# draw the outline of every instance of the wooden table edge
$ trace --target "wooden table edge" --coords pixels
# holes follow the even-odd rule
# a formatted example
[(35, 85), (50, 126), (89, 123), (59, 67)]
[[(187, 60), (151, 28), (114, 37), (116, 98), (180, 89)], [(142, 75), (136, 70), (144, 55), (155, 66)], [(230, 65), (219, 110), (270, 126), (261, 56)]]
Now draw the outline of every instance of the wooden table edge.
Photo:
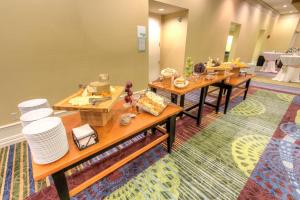
[[(49, 176), (66, 168), (65, 166), (70, 166), (79, 162), (84, 159), (82, 159), (78, 158), (68, 162), (66, 162), (64, 166), (59, 166), (55, 167), (54, 166), (52, 170), (42, 175), (35, 175), (34, 170), (32, 170), (33, 175), (33, 179), (36, 181), (43, 179)], [(159, 122), (167, 119), (182, 112), (183, 109), (181, 107), (174, 104), (172, 104), (175, 108), (176, 106), (178, 110), (177, 111), (167, 115), (162, 119), (158, 120), (156, 120), (152, 123), (148, 125), (148, 128), (154, 125), (159, 123)], [(124, 140), (129, 137), (139, 133), (144, 130), (146, 129), (144, 128), (139, 128), (128, 136), (121, 137), (114, 143), (116, 144)], [(88, 157), (99, 152), (108, 148), (113, 145), (106, 144), (108, 145), (105, 145), (99, 149), (95, 149), (89, 152), (86, 157)], [(64, 158), (63, 157), (59, 159), (59, 160)], [(34, 165), (40, 165), (38, 164), (34, 163), (36, 164)], [(68, 152), (66, 154), (70, 152), (68, 150)], [(33, 162), (34, 162), (33, 158), (32, 161)], [(53, 162), (54, 163), (57, 161)], [(51, 164), (53, 163), (48, 163)]]
[[(186, 91), (179, 92), (171, 90), (171, 89), (166, 88), (157, 86), (152, 83), (148, 83), (148, 87), (153, 88), (164, 91), (170, 93), (178, 95), (184, 95), (191, 92), (195, 91), (213, 84), (224, 80), (233, 76), (235, 74), (233, 73), (229, 73), (228, 76), (224, 77), (224, 78), (219, 80), (215, 80), (215, 81), (210, 83), (204, 84), (200, 87), (196, 87), (190, 90)], [(175, 89), (179, 89), (181, 88), (177, 88)], [(184, 87), (183, 89), (185, 89)]]
[[(236, 87), (248, 81), (250, 80), (248, 79), (251, 79), (257, 76), (255, 75), (257, 74), (247, 74), (251, 76), (241, 82), (237, 85), (235, 85), (225, 82), (226, 85), (229, 85), (233, 87)], [(232, 77), (235, 78), (239, 78), (237, 77)]]

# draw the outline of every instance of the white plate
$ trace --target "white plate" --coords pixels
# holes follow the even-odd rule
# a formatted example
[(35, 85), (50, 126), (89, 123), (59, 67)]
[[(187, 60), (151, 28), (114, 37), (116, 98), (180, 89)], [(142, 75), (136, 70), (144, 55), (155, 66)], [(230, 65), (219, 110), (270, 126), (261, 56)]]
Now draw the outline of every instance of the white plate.
[(55, 161), (65, 155), (69, 148), (69, 146), (65, 129), (60, 118), (56, 117), (48, 117), (35, 121), (24, 127), (22, 131), (28, 143), (35, 162), (39, 164), (46, 164)]
[(188, 79), (187, 81), (186, 79), (184, 84), (176, 84), (176, 80), (174, 80), (174, 86), (178, 88), (186, 88), (184, 87), (188, 86), (189, 82)]
[(27, 112), (20, 117), (20, 121), (21, 121), (23, 126), (25, 126), (34, 121), (44, 118), (49, 117), (53, 115), (53, 110), (50, 108), (39, 108), (41, 109), (34, 110)]
[(22, 129), (23, 134), (42, 134), (45, 132), (51, 131), (53, 129), (57, 128), (62, 122), (60, 118), (56, 117), (47, 117), (33, 122), (29, 124), (25, 127), (24, 126), (23, 131)]
[(50, 106), (47, 99), (32, 99), (30, 100), (24, 101), (18, 104), (18, 107), (21, 113), (24, 114), (27, 112), (41, 108), (50, 108)]

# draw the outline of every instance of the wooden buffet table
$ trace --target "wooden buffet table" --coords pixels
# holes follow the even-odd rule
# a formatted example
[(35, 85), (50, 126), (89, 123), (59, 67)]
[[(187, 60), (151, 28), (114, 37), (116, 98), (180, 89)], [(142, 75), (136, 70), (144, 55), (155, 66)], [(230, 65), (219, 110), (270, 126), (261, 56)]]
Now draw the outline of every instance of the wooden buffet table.
[[(218, 99), (219, 100), (216, 101), (221, 102), (222, 98), (223, 90), (224, 90), (226, 94), (227, 91), (225, 103), (224, 114), (226, 114), (231, 99), (236, 97), (240, 95), (242, 93), (244, 93), (243, 100), (245, 100), (247, 95), (248, 90), (250, 85), (251, 79), (256, 76), (253, 74), (249, 74), (245, 75), (240, 75), (237, 77), (231, 77), (224, 82), (220, 83), (216, 83), (212, 85), (217, 87), (220, 88)], [(220, 104), (220, 103), (217, 103), (217, 105), (213, 105), (209, 103), (205, 103), (211, 106), (216, 107), (217, 112), (218, 112)], [(232, 89), (235, 88), (239, 89), (239, 91), (232, 96), (231, 97)], [(244, 87), (241, 85), (245, 84), (245, 86)], [(216, 90), (212, 90), (211, 92), (215, 91)]]
[[(199, 99), (199, 103), (196, 104), (188, 108), (183, 111), (184, 114), (195, 119), (198, 125), (201, 123), (201, 119), (202, 115), (204, 102), (208, 87), (214, 83), (223, 82), (228, 78), (235, 74), (231, 73), (225, 73), (223, 74), (219, 74), (215, 75), (213, 79), (209, 80), (206, 80), (205, 77), (207, 75), (200, 75), (200, 77), (194, 80), (191, 80), (188, 86), (184, 88), (176, 88), (174, 85), (168, 84), (164, 82), (153, 82), (148, 84), (151, 89), (155, 92), (158, 90), (162, 90), (171, 93), (171, 101), (177, 105), (177, 101), (179, 95), (180, 97), (180, 105), (182, 108), (184, 107), (185, 95), (186, 94), (193, 91), (201, 89), (200, 97)], [(197, 107), (199, 107), (198, 108), (197, 116), (195, 116), (189, 112), (187, 112)], [(217, 103), (220, 104), (220, 102)]]
[[(59, 195), (60, 199), (68, 199), (93, 184), (100, 179), (106, 176), (155, 146), (166, 140), (167, 140), (168, 152), (170, 153), (175, 138), (176, 116), (183, 110), (178, 105), (171, 104), (157, 117), (147, 113), (140, 113), (133, 119), (129, 125), (125, 126), (121, 126), (119, 122), (121, 114), (128, 112), (123, 106), (123, 101), (118, 101), (112, 108), (112, 118), (104, 127), (94, 127), (96, 130), (98, 135), (99, 141), (98, 143), (83, 150), (79, 151), (73, 141), (71, 132), (72, 128), (80, 126), (82, 124), (79, 113), (74, 114), (71, 116), (61, 117), (66, 128), (69, 146), (69, 151), (64, 157), (52, 163), (44, 165), (39, 165), (32, 161), (33, 178), (37, 181), (51, 175), (54, 181), (55, 186)], [(130, 139), (139, 134), (155, 127), (163, 134), (150, 143), (135, 152), (120, 160), (95, 176), (70, 190), (68, 188), (65, 172), (70, 169), (104, 152)], [(156, 125), (166, 123), (166, 130)]]
[(92, 104), (81, 106), (73, 105), (69, 103), (70, 99), (74, 98), (75, 97), (81, 96), (81, 95), (83, 91), (82, 89), (68, 97), (57, 103), (52, 107), (56, 110), (78, 111), (79, 111), (81, 118), (82, 121), (91, 125), (96, 126), (103, 126), (111, 119), (112, 115), (112, 114), (111, 110), (113, 106), (118, 100), (120, 96), (124, 91), (124, 87), (122, 86), (113, 86), (114, 90), (111, 92), (111, 96), (109, 100), (99, 103), (95, 105), (90, 105)]
[(249, 68), (249, 67), (245, 65), (237, 66), (238, 65), (234, 65), (233, 64), (232, 69), (230, 72), (235, 74), (231, 77), (239, 77), (242, 69), (246, 69)]

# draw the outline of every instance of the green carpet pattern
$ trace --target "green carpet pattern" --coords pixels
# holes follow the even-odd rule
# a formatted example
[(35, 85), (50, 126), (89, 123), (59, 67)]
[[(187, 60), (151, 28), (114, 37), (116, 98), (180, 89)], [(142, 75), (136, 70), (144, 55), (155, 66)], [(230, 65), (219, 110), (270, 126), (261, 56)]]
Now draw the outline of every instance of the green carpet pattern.
[(259, 159), (259, 158), (289, 105), (289, 100), (294, 96), (278, 95), (278, 93), (262, 90), (258, 90), (245, 101), (238, 105), (226, 115), (223, 115), (203, 129), (195, 134), (170, 154), (161, 159), (111, 194), (107, 199), (154, 199), (190, 199), (225, 199), (232, 200), (237, 198), (244, 185)]

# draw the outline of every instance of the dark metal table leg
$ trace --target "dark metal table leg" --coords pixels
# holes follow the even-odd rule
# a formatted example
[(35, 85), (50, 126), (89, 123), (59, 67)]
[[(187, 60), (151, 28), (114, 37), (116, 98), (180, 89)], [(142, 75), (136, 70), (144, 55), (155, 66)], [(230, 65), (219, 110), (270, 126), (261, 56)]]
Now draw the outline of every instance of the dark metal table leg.
[(204, 106), (205, 99), (206, 93), (208, 89), (208, 87), (203, 87), (205, 88), (201, 88), (201, 90), (199, 102), (197, 117), (197, 125), (200, 125), (201, 123), (202, 114)]
[(157, 91), (157, 89), (155, 88), (151, 88), (151, 92), (152, 90), (155, 94)]
[[(184, 108), (185, 99), (185, 95), (181, 95), (180, 98), (180, 107)], [(181, 112), (179, 116), (180, 116), (181, 119), (183, 116), (183, 112)]]
[(156, 134), (156, 128), (151, 128), (151, 132), (152, 134)]
[(219, 91), (219, 93), (216, 106), (216, 113), (218, 113), (220, 108), (220, 104), (222, 99), (224, 84), (224, 81), (222, 81)]
[(178, 95), (171, 93), (171, 102), (177, 105), (177, 103)]
[(52, 175), (53, 181), (60, 199), (61, 200), (70, 200), (68, 187), (65, 175), (63, 171), (60, 171)]
[(232, 90), (232, 86), (229, 86), (227, 89), (226, 101), (225, 102), (224, 114), (228, 113), (227, 112), (228, 107), (230, 102), (230, 98)]
[(173, 117), (168, 118), (167, 123), (167, 131), (169, 135), (168, 140), (167, 138), (167, 143), (168, 153), (171, 153), (172, 149), (172, 146), (175, 140), (176, 123), (176, 116), (171, 116)]
[(209, 89), (209, 86), (207, 86), (207, 89), (206, 87), (204, 98), (206, 99)]
[(244, 88), (246, 88), (243, 99), (244, 101), (246, 99), (248, 91), (250, 85), (251, 79), (249, 79), (246, 83), (246, 87)]

